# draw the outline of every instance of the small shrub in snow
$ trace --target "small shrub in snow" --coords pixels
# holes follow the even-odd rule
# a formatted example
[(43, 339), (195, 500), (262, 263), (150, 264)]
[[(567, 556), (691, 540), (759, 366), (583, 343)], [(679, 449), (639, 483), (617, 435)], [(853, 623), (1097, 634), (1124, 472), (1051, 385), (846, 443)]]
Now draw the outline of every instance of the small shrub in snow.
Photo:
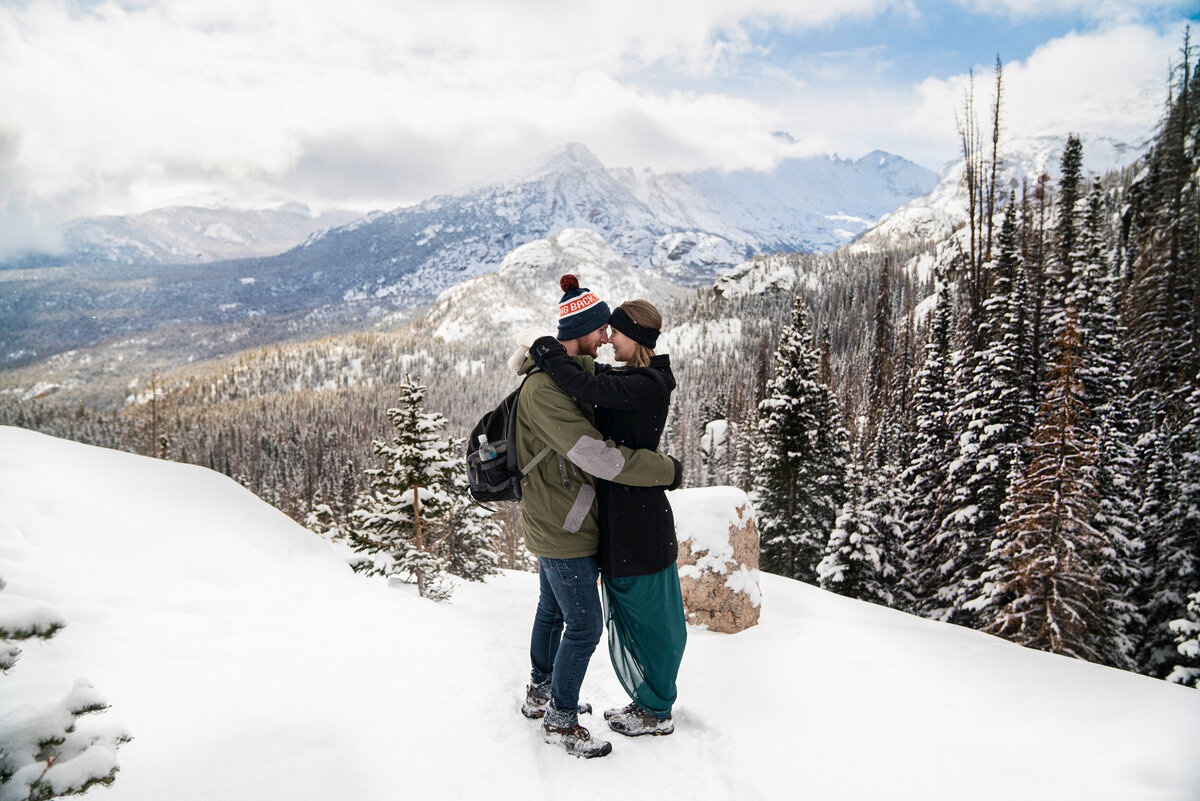
[[(117, 748), (132, 738), (121, 725), (81, 719), (86, 716), (109, 708), (103, 698), (85, 679), (80, 679), (66, 696), (55, 704), (39, 708), (5, 703), (6, 711), (0, 715), (0, 801), (38, 801), (82, 793), (97, 784), (111, 785), (119, 768), (116, 757)], [(0, 669), (7, 673), (19, 659), (22, 651), (10, 642), (31, 639), (51, 639), (66, 623), (54, 613), (41, 609), (6, 611), (0, 618)], [(0, 591), (5, 587), (0, 579)]]

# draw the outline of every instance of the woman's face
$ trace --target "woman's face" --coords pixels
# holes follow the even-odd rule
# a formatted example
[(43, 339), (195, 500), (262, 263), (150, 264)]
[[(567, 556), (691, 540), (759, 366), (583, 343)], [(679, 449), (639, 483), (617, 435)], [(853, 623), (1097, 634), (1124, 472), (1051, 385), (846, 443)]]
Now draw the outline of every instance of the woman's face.
[(615, 360), (622, 362), (627, 362), (632, 359), (636, 351), (637, 343), (616, 329), (610, 327), (608, 341), (613, 346)]

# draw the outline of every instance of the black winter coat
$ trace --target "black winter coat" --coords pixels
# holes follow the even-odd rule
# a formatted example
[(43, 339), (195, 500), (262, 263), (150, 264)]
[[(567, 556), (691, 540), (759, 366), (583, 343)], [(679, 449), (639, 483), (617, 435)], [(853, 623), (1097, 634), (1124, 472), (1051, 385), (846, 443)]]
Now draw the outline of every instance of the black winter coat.
[[(569, 395), (595, 406), (597, 428), (605, 437), (630, 448), (657, 449), (666, 423), (671, 393), (676, 385), (668, 355), (655, 355), (647, 368), (616, 368), (596, 363), (595, 375), (583, 370), (554, 337), (542, 337), (535, 342), (529, 353), (537, 364)], [(654, 574), (672, 565), (677, 558), (677, 544), (672, 511), (663, 487), (631, 487), (597, 479), (600, 538), (597, 560), (600, 570), (613, 578)]]

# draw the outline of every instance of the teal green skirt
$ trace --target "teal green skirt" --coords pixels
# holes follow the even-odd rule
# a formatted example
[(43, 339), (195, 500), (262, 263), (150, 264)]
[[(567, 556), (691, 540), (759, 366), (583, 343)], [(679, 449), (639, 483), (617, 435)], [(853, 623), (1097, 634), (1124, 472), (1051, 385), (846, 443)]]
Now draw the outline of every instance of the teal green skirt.
[(661, 714), (670, 712), (677, 696), (676, 679), (686, 643), (686, 623), (677, 568), (675, 564), (653, 575), (615, 578), (603, 575), (605, 613), (609, 636), (609, 652), (617, 677), (630, 697), (647, 710)]

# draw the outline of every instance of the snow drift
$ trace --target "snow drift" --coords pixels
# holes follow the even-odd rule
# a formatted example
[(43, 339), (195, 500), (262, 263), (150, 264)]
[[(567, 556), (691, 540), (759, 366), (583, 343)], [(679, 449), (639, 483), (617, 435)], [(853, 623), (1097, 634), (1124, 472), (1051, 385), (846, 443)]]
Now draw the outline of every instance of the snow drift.
[[(0, 716), (62, 696), (81, 675), (91, 680), (135, 738), (120, 750), (121, 771), (111, 789), (93, 793), (103, 799), (318, 799), (623, 797), (627, 793), (678, 798), (943, 799), (1057, 799), (1193, 801), (1200, 796), (1200, 692), (1023, 648), (992, 637), (835, 596), (809, 586), (763, 574), (761, 624), (734, 636), (692, 629), (682, 670), (674, 736), (614, 741), (614, 754), (604, 760), (578, 761), (545, 744), (517, 708), (527, 673), (527, 637), (537, 591), (535, 576), (509, 572), (485, 584), (463, 584), (447, 605), (424, 601), (408, 586), (392, 587), (356, 576), (318, 539), (223, 476), (198, 468), (88, 447), (15, 428), (0, 428), (0, 574), (9, 582), (0, 602), (48, 605), (69, 624), (52, 641), (26, 645), (24, 660), (0, 680)], [(599, 710), (626, 701), (599, 647), (582, 691)], [(603, 731), (598, 715), (583, 721)]]

